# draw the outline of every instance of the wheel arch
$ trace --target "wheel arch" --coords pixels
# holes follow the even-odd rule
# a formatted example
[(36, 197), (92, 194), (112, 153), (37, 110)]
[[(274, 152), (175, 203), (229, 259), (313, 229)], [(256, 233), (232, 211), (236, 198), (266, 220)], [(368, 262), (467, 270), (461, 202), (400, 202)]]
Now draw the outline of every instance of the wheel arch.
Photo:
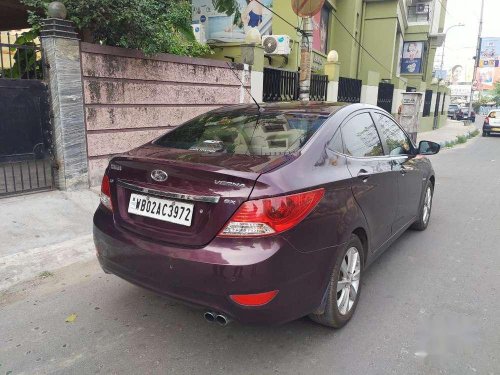
[(369, 245), (367, 231), (362, 227), (356, 227), (352, 232), (352, 234), (356, 235), (360, 240), (363, 247), (364, 264), (368, 263), (367, 262)]
[(431, 175), (429, 179), (429, 180), (432, 184), (433, 190), (435, 186), (435, 176), (433, 175)]

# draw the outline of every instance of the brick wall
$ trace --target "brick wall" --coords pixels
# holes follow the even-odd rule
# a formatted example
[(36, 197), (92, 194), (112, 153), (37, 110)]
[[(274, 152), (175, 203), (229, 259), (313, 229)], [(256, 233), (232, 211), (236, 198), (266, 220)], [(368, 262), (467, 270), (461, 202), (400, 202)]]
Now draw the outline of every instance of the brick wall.
[[(149, 141), (187, 120), (219, 106), (251, 101), (240, 82), (232, 72), (226, 62), (216, 60), (192, 58), (163, 54), (147, 58), (138, 51), (85, 43), (81, 43), (81, 56), (84, 96), (84, 102), (89, 162), (89, 177), (91, 186), (99, 185), (104, 170), (110, 157), (133, 148)], [(249, 72), (243, 70), (243, 66), (234, 64), (234, 71), (249, 89), (250, 83)]]

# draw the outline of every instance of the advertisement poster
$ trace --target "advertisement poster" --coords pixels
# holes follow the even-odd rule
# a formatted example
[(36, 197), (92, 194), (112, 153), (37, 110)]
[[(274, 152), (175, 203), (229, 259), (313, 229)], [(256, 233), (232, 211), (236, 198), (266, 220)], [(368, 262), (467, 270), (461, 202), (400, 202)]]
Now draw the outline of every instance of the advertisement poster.
[(327, 6), (323, 6), (320, 12), (312, 17), (313, 21), (313, 49), (324, 54), (328, 54), (328, 28), (329, 22), (330, 10)]
[(461, 65), (456, 65), (452, 67), (450, 77), (450, 83), (451, 85), (455, 85), (459, 83), (464, 82), (466, 81), (465, 76), (465, 70), (463, 66)]
[(418, 74), (422, 73), (423, 67), (423, 56), (424, 42), (405, 42), (403, 46), (403, 51), (401, 61), (401, 74)]
[(477, 83), (477, 90), (492, 90), (496, 82), (500, 82), (500, 68), (488, 68), (484, 67), (482, 68), (478, 68), (476, 77)]
[(482, 38), (481, 41), (480, 59), (479, 66), (482, 67), (499, 67), (500, 42), (500, 38)]
[[(272, 13), (256, 1), (252, 0), (219, 1), (207, 0), (192, 0), (192, 20), (193, 24), (199, 24), (203, 32), (205, 40), (216, 42), (243, 42), (248, 31), (254, 28), (258, 29), (261, 35), (266, 35), (271, 34), (272, 20)], [(261, 0), (260, 3), (272, 9), (272, 0)]]

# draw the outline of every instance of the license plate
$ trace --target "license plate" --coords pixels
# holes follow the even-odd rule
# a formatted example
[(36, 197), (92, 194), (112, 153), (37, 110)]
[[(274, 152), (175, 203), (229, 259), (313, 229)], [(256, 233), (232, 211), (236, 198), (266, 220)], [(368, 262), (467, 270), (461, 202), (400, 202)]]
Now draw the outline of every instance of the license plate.
[(148, 196), (132, 193), (129, 201), (128, 212), (134, 214), (186, 226), (190, 226), (191, 224), (194, 207), (194, 204), (187, 203)]
[(500, 128), (492, 128), (491, 131), (496, 132), (500, 132)]

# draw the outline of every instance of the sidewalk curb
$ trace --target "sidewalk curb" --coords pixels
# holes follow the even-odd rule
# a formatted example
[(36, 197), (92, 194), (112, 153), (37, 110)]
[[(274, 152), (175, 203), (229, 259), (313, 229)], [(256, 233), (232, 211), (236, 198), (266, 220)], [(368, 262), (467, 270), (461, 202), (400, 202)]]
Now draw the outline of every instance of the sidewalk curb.
[(95, 253), (95, 249), (92, 235), (88, 234), (65, 241), (5, 256), (0, 258), (0, 275), (2, 275), (0, 282), (0, 292), (5, 290), (16, 284), (35, 278), (42, 272), (50, 272), (71, 264), (87, 261), (93, 258)]
[[(457, 135), (454, 139), (438, 142), (442, 149), (449, 149), (454, 147), (460, 144), (464, 144), (468, 141), (472, 139), (477, 137), (480, 133), (480, 132), (477, 128), (475, 129), (467, 132), (461, 135)], [(460, 137), (466, 137), (466, 138), (465, 142), (460, 143), (456, 140)], [(446, 146), (446, 145), (451, 143), (452, 145), (450, 146)], [(477, 132), (477, 134), (473, 135), (472, 134), (474, 133)]]

